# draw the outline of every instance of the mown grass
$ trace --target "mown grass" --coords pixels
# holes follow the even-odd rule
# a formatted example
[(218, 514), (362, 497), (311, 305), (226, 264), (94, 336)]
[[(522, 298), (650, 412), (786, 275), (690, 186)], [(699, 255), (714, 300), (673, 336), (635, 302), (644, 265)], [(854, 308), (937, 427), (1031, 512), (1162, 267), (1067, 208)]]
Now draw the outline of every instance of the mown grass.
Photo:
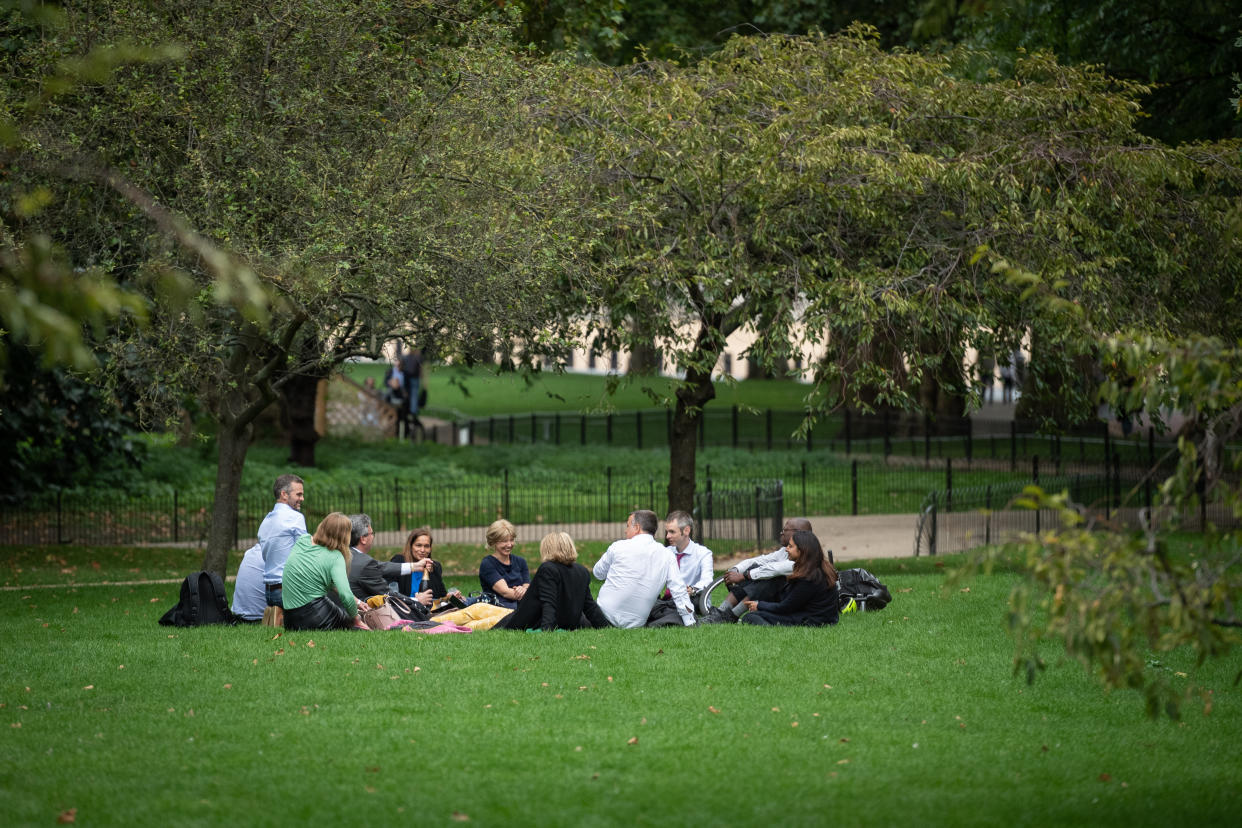
[[(1049, 653), (1051, 667), (1032, 687), (1011, 676), (1003, 607), (1015, 575), (1003, 573), (946, 588), (944, 572), (955, 560), (867, 561), (895, 594), (890, 607), (819, 630), (729, 627), (545, 634), (488, 633), (431, 637), (408, 634), (282, 634), (262, 627), (166, 629), (154, 622), (175, 601), (177, 585), (72, 587), (0, 593), (0, 645), (6, 654), (0, 689), (0, 803), (8, 825), (46, 825), (71, 808), (79, 825), (393, 823), (569, 826), (703, 822), (711, 824), (854, 825), (1234, 824), (1242, 788), (1242, 706), (1232, 681), (1238, 660), (1195, 669), (1181, 653), (1160, 661), (1173, 680), (1212, 691), (1211, 712), (1189, 707), (1182, 722), (1145, 719), (1140, 700), (1130, 692), (1103, 693), (1080, 668)], [(82, 572), (98, 551), (68, 548), (59, 554)]]

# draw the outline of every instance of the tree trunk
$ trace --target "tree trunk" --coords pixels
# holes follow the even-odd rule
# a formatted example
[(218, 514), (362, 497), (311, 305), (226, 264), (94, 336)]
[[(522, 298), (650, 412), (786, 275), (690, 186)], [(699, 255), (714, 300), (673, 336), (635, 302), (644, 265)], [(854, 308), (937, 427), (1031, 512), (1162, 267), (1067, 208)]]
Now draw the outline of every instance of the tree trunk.
[(312, 468), (315, 464), (315, 447), (320, 436), (315, 427), (315, 411), (320, 378), (307, 374), (298, 374), (290, 377), (281, 390), (284, 425), (289, 435), (290, 447), (290, 464)]
[(686, 375), (687, 384), (676, 391), (677, 399), (670, 438), (670, 475), (668, 489), (668, 509), (692, 512), (696, 485), (696, 459), (699, 422), (702, 416), (702, 407), (717, 395), (709, 371), (689, 370)]
[(243, 468), (254, 430), (252, 417), (244, 423), (232, 416), (223, 417), (217, 431), (217, 443), (218, 455), (214, 500), (205, 554), (202, 565), (203, 570), (219, 573), (223, 579), (226, 572), (229, 552), (233, 549), (237, 537), (238, 501)]

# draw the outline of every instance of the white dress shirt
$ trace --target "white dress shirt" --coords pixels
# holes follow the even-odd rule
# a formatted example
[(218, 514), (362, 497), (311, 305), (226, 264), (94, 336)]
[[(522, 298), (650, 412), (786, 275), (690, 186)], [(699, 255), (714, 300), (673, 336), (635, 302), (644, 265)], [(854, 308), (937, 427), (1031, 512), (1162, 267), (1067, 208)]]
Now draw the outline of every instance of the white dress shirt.
[(713, 554), (711, 550), (693, 540), (689, 540), (684, 550), (680, 554), (674, 545), (667, 546), (668, 551), (672, 552), (678, 562), (678, 568), (684, 582), (688, 588), (697, 589), (704, 589), (710, 585), (714, 577), (713, 564)]
[(786, 547), (781, 547), (771, 552), (751, 558), (745, 559), (732, 567), (739, 572), (746, 573), (751, 580), (759, 580), (768, 579), (779, 576), (787, 576), (791, 574), (794, 568), (794, 562), (789, 559)]
[(690, 626), (695, 623), (692, 605), (674, 555), (650, 534), (641, 533), (631, 538), (617, 541), (610, 545), (593, 569), (594, 576), (604, 581), (596, 601), (613, 626), (624, 628), (636, 628), (644, 626), (660, 593), (667, 585), (684, 625)]
[(248, 620), (262, 620), (266, 607), (266, 601), (264, 585), (264, 565), (260, 545), (256, 543), (245, 554), (237, 572), (231, 609), (234, 614)]
[(270, 513), (263, 520), (258, 531), (258, 538), (264, 563), (264, 584), (281, 584), (285, 564), (297, 539), (307, 533), (304, 514), (283, 503), (277, 502)]

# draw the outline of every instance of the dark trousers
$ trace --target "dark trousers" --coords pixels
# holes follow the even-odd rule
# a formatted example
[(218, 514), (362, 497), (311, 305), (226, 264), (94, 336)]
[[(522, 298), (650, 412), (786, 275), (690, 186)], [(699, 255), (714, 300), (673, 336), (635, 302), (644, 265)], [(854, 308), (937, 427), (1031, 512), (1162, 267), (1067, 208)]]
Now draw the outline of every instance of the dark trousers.
[(780, 599), (780, 594), (786, 583), (786, 579), (783, 575), (772, 578), (750, 581), (744, 581), (730, 589), (730, 593), (740, 602), (744, 600), (769, 601), (776, 601)]
[(322, 596), (301, 607), (284, 609), (284, 626), (286, 630), (319, 630), (348, 629), (353, 627), (353, 620), (341, 605), (325, 596)]

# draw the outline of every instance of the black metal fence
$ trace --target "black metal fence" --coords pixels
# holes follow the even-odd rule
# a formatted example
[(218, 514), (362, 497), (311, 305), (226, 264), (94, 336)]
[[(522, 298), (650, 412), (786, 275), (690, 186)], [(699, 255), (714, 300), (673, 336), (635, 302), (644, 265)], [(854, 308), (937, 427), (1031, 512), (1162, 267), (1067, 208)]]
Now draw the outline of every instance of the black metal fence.
[(1014, 502), (1028, 485), (1037, 484), (1047, 493), (1066, 492), (1088, 525), (1115, 528), (1132, 528), (1175, 521), (1186, 529), (1204, 531), (1210, 526), (1224, 527), (1237, 525), (1237, 519), (1229, 507), (1209, 496), (1200, 495), (1190, 513), (1176, 515), (1161, 509), (1155, 489), (1161, 478), (1156, 474), (1148, 474), (1125, 468), (1118, 462), (1105, 474), (1076, 474), (955, 489), (951, 488), (929, 492), (921, 506), (913, 550), (913, 554), (946, 554), (1013, 540), (1023, 533), (1035, 533), (1059, 527), (1059, 513), (1048, 509), (1031, 509), (1016, 506)]
[[(405, 531), (424, 524), (433, 527), (440, 541), (482, 543), (483, 528), (501, 516), (520, 526), (539, 527), (545, 531), (563, 528), (590, 535), (590, 524), (604, 524), (601, 537), (612, 537), (630, 510), (646, 508), (662, 513), (666, 482), (663, 478), (617, 474), (609, 467), (598, 474), (520, 475), (506, 470), (497, 476), (458, 484), (415, 486), (400, 482), (311, 491), (304, 507), (308, 526), (314, 526), (331, 511), (368, 513), (377, 533)], [(155, 544), (205, 544), (211, 517), (211, 493), (177, 493), (164, 497), (129, 497), (101, 493), (59, 494), (0, 509), (0, 545), (88, 544), (113, 545)], [(779, 480), (736, 478), (728, 480), (708, 480), (696, 500), (697, 537), (765, 542), (777, 536), (783, 517), (783, 490)], [(270, 495), (242, 495), (234, 535), (238, 547), (249, 543), (272, 505)]]
[[(1154, 462), (1156, 456), (1176, 447), (1173, 439), (1136, 431), (1123, 438), (1110, 432), (1107, 422), (1097, 422), (1060, 434), (1039, 434), (1036, 422), (1025, 420), (988, 421), (965, 418), (935, 420), (929, 417), (890, 411), (868, 414), (846, 409), (817, 419), (805, 432), (800, 432), (804, 412), (772, 409), (714, 408), (708, 405), (699, 421), (698, 446), (733, 447), (752, 450), (793, 449), (824, 449), (850, 456), (858, 454), (929, 461), (946, 457), (1007, 462), (1016, 468), (1024, 460), (1039, 454), (1049, 465), (1100, 462), (1117, 455), (1126, 464)], [(537, 412), (476, 418), (459, 417), (433, 434), (437, 442), (455, 442), (472, 445), (497, 444), (608, 445), (640, 448), (667, 447), (672, 428), (672, 409), (651, 409), (605, 414)]]

